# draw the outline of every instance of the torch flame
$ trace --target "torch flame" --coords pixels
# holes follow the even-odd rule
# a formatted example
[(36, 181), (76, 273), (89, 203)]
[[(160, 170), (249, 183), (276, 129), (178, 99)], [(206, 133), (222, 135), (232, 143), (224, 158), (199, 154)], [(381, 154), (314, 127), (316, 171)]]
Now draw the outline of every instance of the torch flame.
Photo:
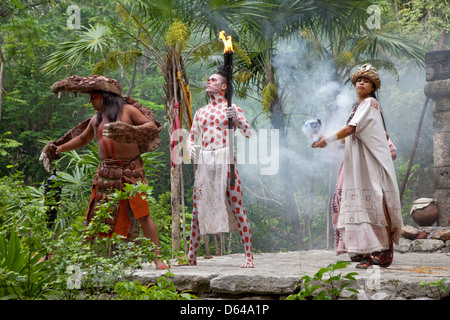
[(232, 44), (232, 39), (231, 35), (227, 36), (227, 38), (225, 38), (225, 31), (220, 31), (219, 34), (219, 38), (223, 41), (224, 47), (224, 53), (230, 52), (234, 52)]

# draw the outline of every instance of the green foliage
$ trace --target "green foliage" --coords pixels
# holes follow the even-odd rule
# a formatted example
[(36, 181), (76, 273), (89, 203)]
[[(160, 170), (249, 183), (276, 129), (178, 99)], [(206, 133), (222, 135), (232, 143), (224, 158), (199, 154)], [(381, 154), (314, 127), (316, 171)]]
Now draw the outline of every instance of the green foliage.
[(119, 295), (114, 299), (119, 300), (193, 300), (191, 299), (199, 300), (196, 296), (185, 291), (178, 293), (173, 283), (169, 277), (174, 275), (170, 272), (166, 272), (163, 276), (159, 277), (156, 284), (151, 284), (147, 286), (143, 286), (139, 281), (120, 282), (115, 285), (115, 292)]
[(30, 299), (45, 299), (50, 297), (54, 292), (47, 287), (51, 280), (52, 274), (47, 263), (38, 261), (45, 255), (41, 254), (34, 254), (30, 248), (20, 244), (18, 233), (14, 230), (9, 233), (9, 240), (4, 233), (0, 234), (0, 300), (19, 299), (17, 300)]
[(11, 135), (11, 133), (12, 132), (8, 131), (0, 135), (0, 156), (6, 156), (10, 154), (4, 149), (14, 148), (18, 147), (22, 145), (21, 143), (15, 140), (7, 138), (8, 135)]
[[(298, 249), (292, 241), (291, 226), (282, 212), (281, 212), (280, 207), (269, 204), (264, 205), (255, 203), (248, 201), (246, 204), (247, 211), (252, 213), (250, 220), (252, 232), (252, 242), (254, 249), (263, 252), (274, 252), (286, 250), (296, 250)], [(235, 252), (242, 251), (240, 239), (235, 245)]]
[(78, 65), (85, 54), (90, 56), (91, 60), (100, 53), (113, 45), (113, 40), (110, 29), (106, 26), (98, 25), (98, 24), (89, 28), (82, 27), (86, 30), (76, 41), (67, 41), (60, 44), (60, 49), (50, 55), (50, 59), (42, 65), (41, 69), (45, 74), (49, 75), (54, 73), (66, 66), (69, 62), (72, 66), (71, 71), (74, 66)]
[[(139, 193), (146, 197), (152, 208), (153, 218), (157, 217), (157, 224), (170, 225), (170, 194), (161, 195), (158, 201), (151, 196), (152, 187), (142, 184), (125, 186), (124, 190), (113, 193), (109, 199), (99, 207), (92, 222), (86, 226), (84, 220), (86, 202), (74, 196), (69, 200), (63, 195), (55, 225), (65, 226), (48, 230), (46, 223), (47, 216), (42, 193), (32, 187), (24, 186), (23, 175), (19, 172), (13, 175), (1, 178), (0, 191), (0, 209), (1, 233), (6, 234), (16, 234), (21, 243), (11, 242), (7, 247), (15, 249), (7, 251), (3, 248), (0, 263), (7, 262), (8, 266), (14, 259), (13, 269), (0, 265), (0, 278), (3, 298), (14, 299), (43, 299), (51, 297), (58, 299), (95, 299), (102, 295), (111, 295), (115, 284), (131, 276), (133, 272), (145, 263), (151, 263), (156, 257), (153, 251), (155, 247), (148, 238), (140, 237), (132, 242), (126, 242), (120, 237), (103, 238), (96, 236), (101, 232), (107, 232), (110, 228), (102, 222), (110, 215), (112, 206), (122, 199), (126, 199)], [(162, 233), (163, 238), (161, 251), (171, 255), (170, 242), (170, 228), (165, 228)], [(82, 209), (75, 212), (71, 219), (67, 219), (68, 201)], [(43, 257), (44, 253), (50, 253), (51, 259), (34, 267), (36, 261)], [(31, 271), (32, 279), (22, 277), (25, 269)], [(47, 278), (35, 278), (41, 275), (40, 270), (46, 266), (45, 271)], [(17, 292), (12, 292), (9, 288), (14, 288)], [(27, 258), (31, 263), (25, 264)]]
[(435, 281), (428, 282), (424, 281), (423, 281), (419, 283), (420, 289), (421, 292), (425, 287), (429, 289), (433, 295), (436, 295), (435, 291), (434, 293), (433, 287), (438, 289), (437, 296), (439, 298), (437, 299), (441, 299), (446, 292), (447, 290), (446, 278), (442, 278), (442, 279)]
[(273, 103), (277, 97), (278, 93), (277, 87), (272, 83), (269, 83), (262, 91), (262, 99), (261, 103), (262, 105), (262, 109), (265, 113), (269, 114)]
[(138, 50), (133, 50), (125, 52), (114, 51), (109, 54), (106, 59), (101, 61), (96, 64), (91, 74), (100, 75), (104, 75), (107, 69), (110, 72), (117, 70), (120, 67), (126, 67), (132, 65), (138, 58), (142, 56), (142, 52)]
[(48, 235), (46, 229), (46, 208), (44, 205), (44, 198), (42, 190), (24, 184), (24, 175), (17, 171), (14, 175), (2, 177), (0, 181), (0, 232), (6, 232), (13, 229), (18, 231), (20, 235), (27, 235), (27, 245), (36, 249), (41, 241), (41, 236), (45, 237)]
[[(447, 0), (431, 0), (427, 1), (417, 0), (410, 0), (398, 2), (398, 23), (392, 23), (392, 28), (399, 30), (406, 36), (413, 39), (428, 48), (436, 50), (439, 43), (442, 30), (446, 27), (448, 36), (448, 27), (449, 23), (448, 19), (450, 12), (450, 2)], [(385, 3), (385, 7), (389, 5), (389, 3)], [(448, 40), (446, 47), (448, 50)]]
[[(56, 242), (51, 247), (52, 256), (51, 263), (58, 275), (55, 283), (59, 286), (66, 299), (79, 299), (81, 294), (77, 289), (83, 288), (83, 295), (88, 298), (94, 298), (101, 294), (111, 294), (116, 282), (130, 277), (136, 269), (141, 268), (142, 264), (152, 262), (156, 257), (154, 252), (155, 246), (148, 238), (140, 237), (132, 242), (126, 242), (122, 237), (114, 235), (110, 238), (97, 236), (100, 234), (109, 232), (109, 226), (103, 223), (110, 215), (112, 208), (120, 201), (141, 194), (150, 201), (151, 187), (139, 183), (135, 185), (126, 185), (123, 191), (117, 191), (109, 196), (107, 201), (99, 205), (95, 215), (88, 226), (81, 225), (81, 220), (73, 224), (72, 228), (58, 237)], [(64, 288), (68, 281), (77, 282), (73, 280), (79, 280), (75, 288)], [(67, 272), (76, 269), (76, 275), (69, 272), (69, 278)]]
[[(346, 290), (355, 294), (359, 292), (357, 290), (349, 287), (351, 284), (357, 282), (354, 277), (357, 273), (353, 272), (343, 275), (340, 273), (335, 275), (335, 271), (346, 268), (351, 263), (342, 261), (338, 261), (337, 263), (328, 265), (327, 267), (322, 268), (312, 277), (306, 275), (301, 278), (302, 282), (299, 285), (300, 290), (297, 294), (289, 295), (285, 300), (338, 300), (343, 290)], [(353, 297), (353, 294), (349, 299)]]
[(186, 44), (189, 38), (190, 34), (190, 32), (187, 26), (183, 23), (177, 20), (175, 20), (167, 31), (165, 37), (165, 41), (167, 45), (173, 47), (177, 47), (181, 50), (184, 50), (186, 48)]

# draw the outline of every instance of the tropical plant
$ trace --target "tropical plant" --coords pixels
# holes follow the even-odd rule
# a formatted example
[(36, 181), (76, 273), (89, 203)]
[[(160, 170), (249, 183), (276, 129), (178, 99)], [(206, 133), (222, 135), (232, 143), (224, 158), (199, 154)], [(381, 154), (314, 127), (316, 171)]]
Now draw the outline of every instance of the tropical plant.
[(114, 234), (110, 237), (98, 236), (110, 232), (110, 226), (104, 223), (105, 219), (110, 217), (111, 210), (119, 201), (130, 198), (138, 193), (146, 197), (150, 203), (151, 195), (151, 187), (139, 183), (135, 185), (126, 185), (122, 191), (118, 190), (109, 196), (108, 200), (98, 206), (95, 215), (88, 225), (84, 225), (84, 220), (81, 216), (73, 223), (51, 243), (49, 250), (51, 251), (51, 264), (57, 276), (52, 285), (57, 289), (68, 299), (81, 299), (95, 297), (101, 294), (107, 294), (111, 293), (116, 283), (121, 280), (130, 278), (135, 269), (141, 268), (143, 263), (151, 263), (156, 257), (154, 252), (155, 246), (148, 238), (139, 237), (133, 241), (124, 241), (123, 237)]
[(0, 135), (0, 156), (7, 156), (9, 153), (4, 149), (15, 148), (19, 146), (22, 145), (21, 143), (13, 139), (10, 139), (6, 137), (12, 134), (10, 133), (12, 132), (8, 131), (1, 134)]
[(44, 253), (36, 253), (24, 246), (20, 243), (18, 234), (15, 230), (11, 230), (8, 238), (4, 233), (0, 234), (0, 299), (4, 300), (15, 299), (13, 300), (36, 299), (46, 299), (55, 294), (48, 286), (52, 279), (52, 272), (49, 272), (49, 267), (48, 263), (39, 261), (44, 257)]
[(81, 60), (87, 56), (91, 59), (97, 55), (102, 54), (112, 47), (114, 38), (110, 35), (110, 28), (98, 24), (89, 28), (83, 27), (85, 30), (77, 40), (64, 42), (60, 44), (60, 50), (57, 51), (51, 54), (48, 61), (42, 65), (41, 70), (47, 73), (52, 73), (56, 72), (69, 63), (72, 65), (71, 71), (74, 65), (75, 67)]
[[(316, 272), (313, 277), (306, 275), (301, 278), (302, 282), (298, 285), (299, 291), (298, 293), (288, 296), (285, 300), (338, 300), (344, 290), (357, 294), (359, 291), (349, 286), (357, 281), (354, 277), (357, 273), (353, 272), (343, 275), (340, 273), (335, 275), (335, 271), (346, 268), (351, 263), (342, 261), (338, 261), (323, 268)], [(353, 298), (354, 294), (347, 298), (349, 299)]]
[[(437, 299), (442, 299), (443, 295), (446, 293), (447, 289), (446, 278), (444, 278), (434, 281), (426, 282), (428, 281), (422, 281), (419, 283), (420, 289), (421, 292), (424, 288), (428, 288), (433, 296), (437, 296), (439, 298)], [(432, 289), (437, 287), (437, 290)], [(434, 292), (437, 291), (437, 294)]]
[(147, 286), (143, 286), (140, 282), (136, 281), (122, 282), (116, 283), (114, 290), (117, 294), (116, 300), (193, 300), (191, 299), (198, 300), (196, 296), (185, 291), (178, 293), (170, 277), (174, 275), (169, 271), (157, 279), (157, 284), (150, 284)]

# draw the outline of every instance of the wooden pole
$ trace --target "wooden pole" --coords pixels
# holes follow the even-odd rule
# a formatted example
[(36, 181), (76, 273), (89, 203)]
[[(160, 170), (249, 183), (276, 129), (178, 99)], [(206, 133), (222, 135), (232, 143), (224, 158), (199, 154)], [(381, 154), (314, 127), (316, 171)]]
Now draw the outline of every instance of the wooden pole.
[[(224, 63), (226, 74), (226, 81), (227, 87), (226, 91), (227, 107), (230, 108), (232, 107), (232, 82), (233, 56), (233, 52), (227, 51), (224, 55)], [(229, 146), (230, 168), (230, 186), (235, 186), (235, 175), (234, 152), (234, 132), (232, 126), (232, 118), (228, 118), (228, 124)]]

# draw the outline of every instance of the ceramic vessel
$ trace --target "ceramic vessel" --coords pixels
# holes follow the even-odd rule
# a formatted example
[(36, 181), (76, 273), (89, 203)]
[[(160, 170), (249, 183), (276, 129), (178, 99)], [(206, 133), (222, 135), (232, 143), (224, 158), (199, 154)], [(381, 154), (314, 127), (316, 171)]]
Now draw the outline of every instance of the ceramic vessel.
[(434, 200), (424, 199), (419, 199), (414, 202), (412, 213), (411, 211), (412, 219), (420, 226), (430, 226), (438, 220), (439, 216), (439, 210), (437, 206), (434, 202)]

